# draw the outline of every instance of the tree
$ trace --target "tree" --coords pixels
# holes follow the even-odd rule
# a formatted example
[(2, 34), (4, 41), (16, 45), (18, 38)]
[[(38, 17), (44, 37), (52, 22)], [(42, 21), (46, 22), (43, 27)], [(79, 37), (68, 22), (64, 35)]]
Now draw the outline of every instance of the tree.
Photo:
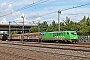
[(88, 16), (87, 21), (87, 25), (90, 26), (90, 18)]
[(30, 33), (34, 32), (38, 32), (38, 27), (31, 27), (29, 31)]
[(53, 30), (51, 23), (50, 26), (49, 25), (46, 31), (48, 32), (52, 32)]
[[(67, 30), (71, 31), (75, 31), (79, 34), (77, 35), (90, 35), (90, 18), (88, 17), (87, 19), (86, 16), (85, 16), (79, 21), (81, 22), (74, 22), (68, 17), (65, 18), (67, 19), (62, 22), (60, 22), (60, 31), (67, 31)], [(30, 28), (30, 32), (37, 32), (38, 30), (38, 29), (39, 26), (39, 30), (41, 32), (49, 32), (58, 31), (58, 25), (59, 27), (58, 23), (54, 22), (56, 21), (54, 19), (50, 25), (49, 26), (45, 20), (43, 23), (39, 23), (38, 25), (38, 27), (33, 27)]]
[(49, 25), (47, 29), (47, 31), (51, 32), (54, 31), (58, 31), (58, 23), (57, 25), (53, 19), (52, 24)]
[(65, 22), (60, 22), (60, 29), (61, 31), (65, 31), (65, 27), (63, 26), (65, 26), (64, 23)]
[(89, 30), (88, 32), (88, 26), (86, 16), (84, 16), (83, 19), (80, 20), (80, 30), (79, 31), (80, 35), (88, 35)]
[(38, 24), (40, 32), (45, 32), (47, 30), (48, 26), (47, 22), (45, 20), (43, 23), (39, 23), (39, 26)]
[(51, 25), (50, 26), (51, 31), (58, 31), (54, 28), (56, 28), (56, 24), (54, 20), (53, 20)]
[(64, 25), (64, 30), (71, 30), (72, 25), (70, 24), (74, 23), (69, 19), (71, 18), (66, 17), (66, 20), (64, 21), (65, 27)]

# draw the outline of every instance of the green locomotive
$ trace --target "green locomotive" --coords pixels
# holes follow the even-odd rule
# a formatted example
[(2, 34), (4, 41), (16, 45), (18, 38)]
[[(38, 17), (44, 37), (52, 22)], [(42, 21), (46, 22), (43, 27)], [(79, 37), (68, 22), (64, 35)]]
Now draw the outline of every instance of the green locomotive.
[(46, 41), (46, 40), (50, 40), (53, 41), (51, 40), (55, 41), (60, 41), (69, 42), (73, 43), (71, 42), (77, 43), (78, 41), (78, 36), (76, 32), (77, 31), (61, 31), (59, 32), (45, 32), (41, 33), (41, 40)]

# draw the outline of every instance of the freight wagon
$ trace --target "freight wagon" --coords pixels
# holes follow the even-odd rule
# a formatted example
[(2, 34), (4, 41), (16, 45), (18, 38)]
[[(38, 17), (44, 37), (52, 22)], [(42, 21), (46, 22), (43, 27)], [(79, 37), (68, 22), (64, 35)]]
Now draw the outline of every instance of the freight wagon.
[[(34, 32), (36, 33), (31, 33), (19, 34), (13, 34), (10, 36), (10, 40), (17, 41), (19, 41), (23, 39), (24, 38), (25, 41), (35, 41), (33, 40), (37, 41), (40, 40), (40, 32)], [(24, 36), (25, 37), (23, 37), (23, 36)], [(8, 39), (9, 39), (9, 38), (8, 37)]]
[[(72, 42), (77, 43), (78, 41), (78, 36), (76, 32), (74, 31), (61, 31), (59, 32), (43, 32), (29, 33), (25, 33), (24, 36), (24, 40), (29, 41), (35, 40), (36, 41), (53, 41), (60, 42), (58, 41), (68, 42)], [(11, 38), (9, 39), (14, 40), (16, 39), (17, 40), (22, 40), (23, 38), (23, 34), (15, 34), (11, 35)]]

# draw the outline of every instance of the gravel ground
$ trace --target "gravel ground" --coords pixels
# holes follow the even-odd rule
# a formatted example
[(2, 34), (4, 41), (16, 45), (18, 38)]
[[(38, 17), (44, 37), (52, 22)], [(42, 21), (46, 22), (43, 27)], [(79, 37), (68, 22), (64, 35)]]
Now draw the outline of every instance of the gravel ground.
[(15, 48), (3, 47), (0, 46), (0, 60), (90, 60), (89, 58), (85, 58), (73, 56), (70, 56), (58, 54), (54, 54), (42, 52), (33, 51), (20, 49), (16, 48), (18, 49)]
[(13, 48), (21, 49), (33, 51), (43, 52), (48, 53), (58, 54), (69, 55), (75, 56), (84, 57), (90, 58), (90, 52), (77, 51), (70, 50), (66, 50), (56, 49), (42, 48), (36, 47), (27, 46), (23, 46), (19, 45), (21, 46), (15, 45), (4, 44), (0, 44), (0, 46), (3, 46)]

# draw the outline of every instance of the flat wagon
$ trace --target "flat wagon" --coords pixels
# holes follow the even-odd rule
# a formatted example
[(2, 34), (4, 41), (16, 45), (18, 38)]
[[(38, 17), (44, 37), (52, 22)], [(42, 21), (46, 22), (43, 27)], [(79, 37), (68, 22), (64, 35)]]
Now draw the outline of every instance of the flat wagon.
[[(23, 39), (23, 37), (25, 41), (32, 41), (33, 40), (38, 41), (41, 37), (40, 36), (40, 32), (34, 32), (36, 33), (31, 33), (19, 34), (13, 34), (10, 36), (10, 40), (11, 40), (15, 41), (13, 40), (17, 41), (15, 40), (19, 41)], [(9, 39), (9, 38), (8, 37), (8, 39)]]

